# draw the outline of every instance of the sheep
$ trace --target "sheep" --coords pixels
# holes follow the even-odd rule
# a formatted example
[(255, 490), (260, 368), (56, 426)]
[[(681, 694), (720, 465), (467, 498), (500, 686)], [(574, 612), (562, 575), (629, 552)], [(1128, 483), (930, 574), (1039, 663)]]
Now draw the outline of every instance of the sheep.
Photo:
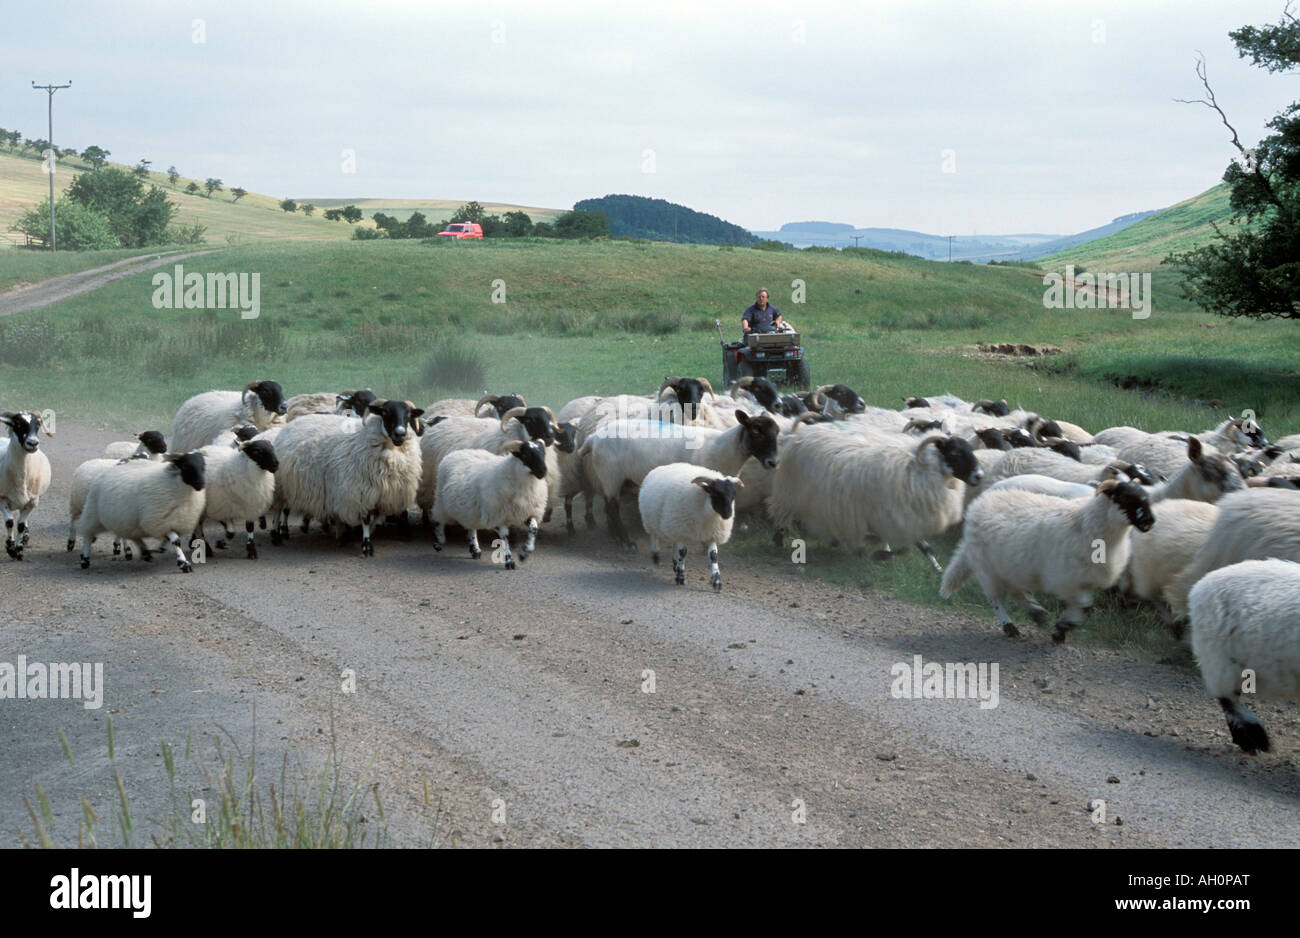
[(736, 399), (738, 393), (745, 393), (761, 407), (771, 413), (792, 418), (808, 412), (808, 406), (796, 395), (781, 395), (771, 381), (764, 377), (746, 376), (738, 379), (733, 385), (730, 391), (731, 398)]
[[(39, 451), (40, 433), (44, 425), (39, 413), (31, 411), (19, 412), (8, 411), (0, 414), (0, 423), (9, 430), (6, 439), (0, 443), (0, 514), (4, 517), (6, 553), (14, 560), (20, 561), (29, 540), (27, 521), (51, 483), (52, 471), (48, 456)], [(15, 513), (17, 517), (16, 530), (14, 518)]]
[[(216, 436), (210, 445), (214, 445), (232, 449), (237, 448), (240, 444), (252, 440), (264, 431), (251, 424), (244, 424), (229, 429)], [(274, 424), (269, 429), (281, 427), (284, 424)]]
[(1213, 430), (1194, 435), (1169, 432), (1148, 434), (1128, 428), (1111, 428), (1119, 432), (1112, 437), (1109, 430), (1095, 437), (1097, 441), (1115, 446), (1120, 458), (1142, 463), (1163, 474), (1171, 474), (1181, 466), (1186, 456), (1189, 439), (1196, 438), (1202, 446), (1227, 454), (1269, 445), (1255, 421), (1232, 418), (1222, 422)]
[(578, 451), (585, 475), (605, 499), (607, 524), (611, 536), (627, 549), (633, 545), (620, 516), (619, 497), (625, 486), (639, 486), (647, 473), (658, 466), (676, 462), (687, 462), (735, 476), (751, 455), (767, 469), (777, 468), (778, 424), (769, 414), (750, 415), (740, 409), (733, 411), (737, 425), (726, 431), (642, 421), (616, 421), (602, 426), (598, 433), (588, 438)]
[[(1087, 483), (1097, 479), (1105, 467), (1075, 461), (1048, 449), (1032, 448), (1028, 449), (1016, 449), (1006, 453), (991, 470), (984, 482), (984, 490), (1002, 479), (1023, 474), (1037, 474), (1051, 477), (1064, 482)], [(1130, 463), (1113, 464), (1131, 478), (1138, 477), (1150, 478), (1149, 474), (1144, 473), (1143, 468)]]
[(1137, 483), (1105, 480), (1092, 497), (1067, 500), (1027, 491), (1005, 490), (986, 493), (968, 507), (962, 537), (940, 587), (941, 597), (950, 598), (973, 574), (996, 611), (1004, 633), (1011, 638), (1020, 634), (1002, 604), (1008, 594), (1016, 596), (1038, 626), (1045, 624), (1047, 611), (1034, 600), (1033, 592), (1045, 589), (1069, 604), (1055, 628), (1052, 641), (1061, 643), (1070, 629), (1082, 621), (1093, 602), (1093, 590), (1112, 586), (1126, 567), (1129, 549), (1127, 534), (1130, 525), (1146, 532), (1156, 523), (1145, 490)]
[[(1224, 453), (1240, 452), (1255, 448), (1267, 447), (1269, 443), (1260, 425), (1252, 418), (1233, 417), (1223, 421), (1213, 429), (1193, 435), (1203, 444), (1208, 445)], [(1167, 438), (1182, 440), (1190, 435), (1173, 431), (1166, 431), (1155, 435)]]
[(1300, 434), (1292, 434), (1278, 440), (1275, 445), (1282, 451), (1286, 452), (1294, 450), (1300, 450)]
[(963, 484), (978, 484), (984, 474), (969, 443), (959, 437), (932, 435), (918, 441), (905, 437), (845, 432), (835, 424), (814, 426), (793, 432), (785, 444), (767, 507), (776, 529), (773, 540), (781, 546), (786, 530), (797, 525), (805, 533), (857, 549), (871, 536), (886, 542), (875, 559), (886, 559), (894, 555), (889, 544), (916, 544), (937, 570), (943, 570), (926, 539), (941, 533), (962, 519)]
[(672, 422), (712, 424), (712, 416), (708, 412), (708, 407), (703, 400), (703, 395), (707, 392), (711, 401), (716, 399), (710, 383), (705, 377), (689, 378), (677, 376), (666, 377), (654, 397), (654, 403), (661, 404), (665, 390), (673, 393), (673, 401), (680, 409), (681, 415), (677, 418), (673, 410), (667, 411), (667, 419)]
[(135, 442), (129, 441), (121, 441), (108, 444), (104, 451), (104, 458), (111, 459), (117, 461), (134, 458), (140, 456), (154, 458), (159, 457), (167, 451), (165, 438), (160, 431), (148, 430), (137, 435)]
[[(234, 448), (218, 445), (203, 447), (198, 451), (205, 459), (206, 499), (204, 511), (194, 530), (194, 538), (204, 538), (203, 521), (209, 519), (220, 523), (227, 540), (233, 542), (235, 536), (230, 525), (243, 520), (246, 533), (246, 554), (249, 559), (257, 559), (253, 519), (263, 517), (272, 504), (275, 492), (275, 473), (278, 468), (278, 461), (271, 443), (260, 440), (250, 440)], [(219, 550), (226, 546), (226, 541), (219, 539), (215, 545)]]
[(638, 503), (643, 525), (649, 536), (652, 563), (659, 564), (659, 545), (661, 541), (674, 547), (673, 567), (676, 585), (685, 584), (685, 559), (688, 544), (697, 543), (704, 547), (710, 563), (710, 584), (715, 591), (721, 591), (722, 580), (718, 563), (718, 548), (729, 540), (734, 522), (734, 506), (737, 487), (744, 487), (739, 478), (705, 470), (691, 463), (674, 463), (654, 468), (644, 478), (638, 496)]
[(546, 508), (548, 493), (546, 482), (546, 446), (540, 441), (511, 440), (500, 455), (479, 449), (460, 450), (447, 455), (440, 468), (433, 507), (434, 549), (441, 552), (444, 542), (444, 527), (451, 522), (466, 528), (471, 558), (478, 559), (481, 555), (476, 533), (480, 529), (494, 529), (500, 538), (505, 570), (516, 569), (510, 546), (509, 533), (512, 526), (527, 529), (526, 541), (518, 556), (521, 563), (533, 552), (539, 519)]
[(362, 525), (362, 557), (374, 557), (370, 527), (376, 518), (404, 512), (415, 498), (421, 475), (419, 437), (425, 432), (420, 418), (424, 412), (409, 401), (378, 400), (368, 405), (366, 416), (360, 420), (330, 415), (308, 415), (285, 425), (275, 438), (275, 450), (279, 463), (274, 507), (278, 522), (277, 541), (288, 536), (287, 519), (291, 511), (345, 526)]
[[(768, 499), (775, 474), (755, 460), (747, 460), (738, 474), (740, 485), (735, 497), (735, 510), (737, 514), (764, 510)], [(778, 453), (788, 437), (799, 425), (824, 421), (821, 416), (808, 411), (791, 420), (778, 420)]]
[(284, 418), (286, 423), (305, 415), (314, 414), (352, 414), (356, 416), (362, 415), (369, 403), (377, 399), (373, 391), (369, 389), (358, 389), (340, 393), (322, 392), (306, 393), (293, 396), (287, 400)]
[(228, 391), (209, 391), (190, 398), (180, 407), (174, 420), (172, 434), (172, 450), (179, 452), (187, 452), (209, 444), (222, 432), (240, 424), (252, 424), (264, 430), (278, 416), (285, 416), (287, 408), (280, 383), (269, 380), (251, 382), (242, 392)]
[(1161, 500), (1154, 510), (1159, 522), (1149, 533), (1130, 532), (1130, 558), (1117, 585), (1120, 591), (1154, 603), (1163, 603), (1166, 590), (1180, 572), (1190, 563), (1206, 540), (1219, 514), (1219, 509), (1214, 503), (1178, 498)]
[(820, 385), (804, 401), (810, 411), (824, 413), (837, 419), (850, 414), (860, 414), (865, 412), (867, 406), (863, 398), (851, 388), (844, 384)]
[(75, 533), (82, 541), (80, 567), (89, 569), (91, 541), (101, 532), (112, 532), (115, 536), (137, 542), (145, 561), (152, 560), (143, 539), (151, 537), (167, 540), (175, 548), (178, 567), (186, 574), (193, 570), (183, 551), (180, 536), (193, 530), (204, 510), (204, 456), (198, 452), (167, 454), (161, 461), (133, 460), (105, 469), (90, 480), (83, 509), (78, 519)]
[(1209, 573), (1193, 586), (1189, 598), (1193, 649), (1207, 690), (1220, 702), (1233, 742), (1248, 755), (1270, 750), (1270, 740), (1259, 719), (1241, 704), (1241, 694), (1250, 692), (1261, 698), (1285, 699), (1300, 696), (1300, 640), (1295, 626), (1300, 609), (1300, 563), (1279, 559), (1243, 561)]
[(526, 401), (522, 395), (515, 394), (497, 395), (486, 393), (476, 402), (470, 399), (446, 399), (438, 401), (425, 408), (425, 415), (431, 418), (438, 416), (483, 416), (482, 411), (485, 404), (491, 404), (498, 418), (508, 411), (517, 407), (527, 407)]
[(1009, 489), (1032, 491), (1061, 498), (1073, 498), (1088, 497), (1095, 494), (1095, 485), (1090, 483), (1081, 483), (1067, 482), (1039, 474), (1021, 474), (999, 480), (985, 490), (988, 491), (997, 491)]
[(1169, 499), (1180, 499), (1209, 502), (1215, 502), (1225, 494), (1246, 488), (1246, 483), (1230, 458), (1207, 447), (1203, 447), (1198, 438), (1192, 436), (1187, 443), (1187, 459), (1170, 478), (1151, 487), (1149, 497), (1153, 504)]
[[(561, 430), (552, 411), (544, 407), (515, 407), (501, 415), (499, 419), (458, 416), (433, 418), (419, 443), (422, 465), (421, 477), (415, 500), (425, 520), (429, 517), (429, 509), (435, 503), (438, 467), (449, 453), (464, 449), (482, 449), (495, 453), (502, 453), (506, 444), (514, 440), (537, 439), (548, 445), (556, 443), (556, 433)], [(553, 453), (548, 457), (558, 493), (559, 482), (557, 457)], [(566, 436), (565, 445), (571, 445)]]
[[(78, 466), (73, 475), (69, 499), (69, 533), (66, 549), (69, 553), (75, 549), (77, 523), (83, 511), (91, 480), (110, 467), (126, 464), (137, 465), (143, 462), (160, 461), (165, 450), (154, 452), (151, 447), (163, 438), (157, 431), (147, 431), (140, 435), (142, 453), (126, 459), (110, 458), (98, 458), (85, 461)], [(115, 558), (122, 554), (127, 561), (133, 558), (130, 541), (124, 545), (121, 538), (114, 536), (112, 543), (112, 553)], [(156, 435), (156, 440), (144, 441), (151, 434)]]
[(1185, 618), (1188, 611), (1188, 596), (1193, 586), (1205, 575), (1217, 569), (1246, 560), (1276, 558), (1300, 562), (1300, 492), (1281, 488), (1250, 488), (1228, 494), (1217, 503), (1220, 511), (1209, 534), (1191, 562), (1176, 576), (1165, 591), (1165, 597), (1176, 617)]

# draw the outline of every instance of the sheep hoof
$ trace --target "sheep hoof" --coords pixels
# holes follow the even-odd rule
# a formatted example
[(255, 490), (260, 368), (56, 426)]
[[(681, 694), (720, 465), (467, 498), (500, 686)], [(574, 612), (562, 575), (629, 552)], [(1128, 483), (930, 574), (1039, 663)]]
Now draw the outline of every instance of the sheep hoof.
[(1043, 610), (1030, 610), (1029, 614), (1034, 624), (1040, 627), (1045, 627), (1047, 622), (1047, 613)]
[(362, 547), (362, 557), (374, 557), (374, 549), (371, 540), (367, 538), (363, 540)]
[(80, 562), (80, 567), (83, 569), (88, 569), (90, 565), (90, 561), (88, 557), (83, 557)]
[(282, 538), (278, 530), (272, 530), (269, 536), (272, 544), (279, 547), (282, 543)]
[(66, 549), (69, 553), (75, 549), (75, 539), (68, 539)]
[(685, 580), (684, 575), (680, 575), (680, 574), (675, 577), (675, 585), (680, 586), (685, 586)]
[(508, 570), (512, 570), (516, 569), (516, 562), (512, 559), (504, 563), (504, 569)]
[(439, 552), (443, 549), (441, 544), (436, 541), (433, 544), (433, 548), (435, 552)]
[(144, 547), (141, 552), (141, 559), (145, 562), (152, 562), (152, 552), (148, 547)]
[(246, 553), (247, 559), (258, 560), (258, 554), (257, 549), (254, 543), (248, 543)]
[(1002, 625), (1002, 630), (1005, 636), (1012, 638), (1018, 638), (1020, 635), (1020, 631), (1013, 623), (1007, 622)]
[(594, 529), (598, 527), (595, 515), (586, 515), (584, 518), (588, 529)]
[(471, 554), (471, 558), (476, 560), (480, 559), (482, 555), (482, 551), (478, 549), (471, 549), (470, 554)]
[(542, 520), (543, 523), (547, 523), (551, 520), (553, 509), (549, 507), (544, 511), (544, 514)]
[(267, 524), (265, 516), (260, 516), (258, 520), (259, 529), (266, 530)]
[(182, 573), (191, 573), (193, 569), (192, 565), (188, 562), (184, 561), (178, 561), (178, 565)]
[(882, 549), (876, 551), (871, 554), (871, 558), (876, 561), (887, 561), (893, 559), (897, 555), (895, 551)]
[(1067, 634), (1071, 626), (1067, 624), (1058, 624), (1055, 629), (1052, 636), (1052, 640), (1054, 644), (1062, 644), (1065, 640)]
[(652, 551), (651, 556), (652, 564), (658, 565), (660, 561), (660, 554), (656, 551)]
[(6, 542), (5, 546), (6, 552), (10, 557), (16, 560), (19, 559), (17, 550), (12, 542)]
[(722, 580), (720, 576), (721, 575), (710, 577), (710, 584), (715, 591), (721, 591), (722, 587)]
[(572, 520), (568, 520), (570, 521), (566, 521), (566, 530), (567, 534), (571, 536), (576, 534), (576, 528)]
[(227, 545), (225, 541), (219, 538), (215, 543), (215, 547), (218, 549), (226, 549)]

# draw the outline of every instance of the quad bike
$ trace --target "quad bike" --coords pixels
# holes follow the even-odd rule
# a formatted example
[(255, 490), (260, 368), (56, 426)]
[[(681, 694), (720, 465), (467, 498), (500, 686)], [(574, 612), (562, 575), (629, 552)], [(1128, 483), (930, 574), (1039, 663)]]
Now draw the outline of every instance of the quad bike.
[(796, 332), (750, 333), (744, 336), (744, 341), (728, 343), (724, 338), (720, 321), (714, 320), (722, 347), (724, 383), (729, 386), (742, 377), (766, 377), (775, 384), (785, 384), (804, 389), (811, 387), (810, 370), (800, 343), (800, 334)]

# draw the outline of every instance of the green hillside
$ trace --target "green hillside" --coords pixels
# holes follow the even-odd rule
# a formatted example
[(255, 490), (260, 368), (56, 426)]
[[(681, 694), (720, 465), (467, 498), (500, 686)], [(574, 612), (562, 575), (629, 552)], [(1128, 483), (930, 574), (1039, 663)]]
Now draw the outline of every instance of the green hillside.
[(1227, 184), (1221, 184), (1201, 194), (1156, 213), (1117, 233), (1058, 253), (1037, 259), (1035, 263), (1049, 269), (1058, 269), (1067, 264), (1096, 271), (1154, 270), (1169, 253), (1187, 250), (1205, 243), (1213, 238), (1211, 223), (1226, 224), (1232, 216)]

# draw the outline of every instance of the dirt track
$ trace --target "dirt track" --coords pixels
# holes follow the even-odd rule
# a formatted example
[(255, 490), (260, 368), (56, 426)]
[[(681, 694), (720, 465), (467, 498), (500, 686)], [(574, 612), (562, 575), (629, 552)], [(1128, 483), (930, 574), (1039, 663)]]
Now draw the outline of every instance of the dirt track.
[(121, 260), (100, 267), (51, 278), (32, 284), (20, 284), (0, 292), (0, 316), (50, 305), (99, 288), (126, 277), (196, 256), (213, 253), (216, 249), (197, 251), (151, 253)]
[[(400, 843), (418, 843), (424, 781), (439, 804), (440, 843), (475, 845), (1174, 846), (1300, 846), (1299, 726), (1292, 711), (1261, 708), (1278, 752), (1251, 760), (1229, 747), (1219, 709), (1189, 674), (1033, 637), (1011, 643), (989, 623), (818, 584), (806, 569), (772, 561), (746, 566), (723, 553), (724, 593), (713, 595), (698, 556), (688, 558), (688, 586), (673, 588), (669, 568), (652, 568), (644, 552), (624, 557), (599, 530), (569, 539), (556, 524), (546, 526), (536, 555), (514, 573), (469, 557), (459, 542), (436, 556), (423, 533), (379, 536), (374, 560), (316, 533), (274, 548), (262, 533), (260, 561), (228, 549), (186, 576), (165, 556), (150, 564), (112, 560), (102, 540), (87, 572), (65, 551), (67, 486), (74, 467), (116, 437), (60, 422), (58, 436), (42, 444), (54, 463), (55, 484), (33, 519), (32, 543), (24, 562), (1, 564), (0, 660), (104, 661), (108, 696), (101, 711), (67, 701), (1, 701), (0, 843), (15, 845), (17, 829), (32, 831), (20, 798), (39, 780), (55, 807), (63, 840), (75, 840), (78, 799), (85, 794), (111, 822), (111, 771), (104, 752), (104, 722), (113, 711), (120, 767), (140, 817), (161, 817), (167, 792), (157, 740), (183, 745), (186, 730), (222, 726), (246, 743), (256, 704), (260, 764), (276, 775), (286, 746), (315, 759), (324, 752), (332, 707), (342, 755), (355, 773), (371, 761)], [(1000, 705), (985, 711), (973, 700), (891, 699), (890, 665), (919, 654), (926, 660), (1000, 663)], [(1104, 797), (1110, 824), (1095, 826), (1084, 806)], [(55, 728), (66, 729), (78, 764), (65, 761)], [(341, 669), (356, 670), (356, 694), (340, 693)], [(506, 824), (489, 820), (497, 798), (505, 802)], [(805, 804), (806, 824), (792, 821), (795, 798)], [(654, 670), (655, 693), (641, 692), (645, 670)]]

